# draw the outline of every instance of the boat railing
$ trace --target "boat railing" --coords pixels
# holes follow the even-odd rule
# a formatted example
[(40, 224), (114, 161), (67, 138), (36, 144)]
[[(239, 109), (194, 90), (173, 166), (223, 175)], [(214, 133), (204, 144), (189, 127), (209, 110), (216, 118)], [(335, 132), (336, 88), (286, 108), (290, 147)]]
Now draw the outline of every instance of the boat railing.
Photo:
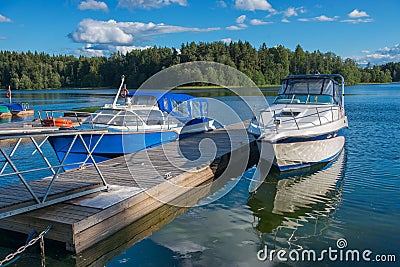
[(64, 118), (69, 120), (76, 125), (82, 125), (83, 121), (88, 117), (95, 113), (70, 110), (51, 110), (46, 109), (46, 110), (37, 110), (38, 118), (41, 121), (48, 119)]
[[(25, 129), (18, 132), (14, 131), (0, 135), (0, 190), (4, 192), (14, 192), (16, 187), (21, 195), (28, 196), (23, 202), (28, 204), (14, 206), (12, 209), (4, 208), (3, 200), (0, 206), (0, 219), (17, 214), (51, 205), (88, 194), (108, 189), (108, 185), (103, 175), (92, 154), (93, 152), (104, 135), (104, 131), (93, 130), (87, 131), (65, 130), (47, 130), (43, 127), (43, 131), (29, 130)], [(80, 169), (89, 165), (94, 166), (94, 171), (98, 174), (93, 176), (94, 181), (90, 181), (96, 186), (90, 186), (85, 189), (73, 191), (69, 193), (59, 193), (61, 187), (55, 188), (54, 183), (64, 175), (64, 167), (79, 166)], [(63, 158), (58, 160), (48, 141), (50, 137), (57, 136), (72, 136), (72, 140), (67, 149)], [(74, 145), (82, 145), (87, 152), (87, 156), (84, 161), (67, 164), (65, 162)], [(89, 149), (83, 138), (84, 134), (100, 134), (99, 140)], [(73, 180), (76, 176), (71, 174), (67, 178)], [(21, 192), (26, 189), (25, 194)]]
[[(295, 109), (290, 108), (286, 108), (277, 110), (273, 110), (272, 120), (276, 131), (278, 131), (280, 125), (287, 123), (294, 122), (297, 130), (305, 129), (302, 127), (307, 124), (308, 128), (311, 122), (304, 119), (317, 117), (318, 119), (319, 125), (322, 125), (334, 122), (343, 119), (343, 109), (338, 106), (331, 106), (329, 107), (314, 107), (315, 111), (316, 112), (297, 117), (298, 113)], [(260, 114), (261, 128), (265, 130), (271, 126), (271, 123), (265, 122), (262, 113), (271, 113), (271, 110), (263, 110)], [(282, 112), (285, 112), (283, 117)]]
[[(170, 129), (179, 125), (183, 126), (183, 123), (176, 119), (172, 117), (168, 116), (162, 116), (148, 115), (142, 116), (134, 113), (127, 115), (102, 115), (92, 116), (85, 120), (83, 124), (88, 124), (94, 129), (99, 126), (124, 127), (131, 127), (129, 130), (131, 131), (133, 127), (136, 127), (137, 132), (145, 126), (152, 127), (152, 129)], [(103, 117), (110, 117), (110, 119), (103, 121), (98, 118)]]
[[(121, 114), (119, 113), (114, 114), (102, 113), (95, 113), (78, 111), (64, 110), (38, 110), (38, 118), (42, 121), (46, 119), (50, 119), (54, 121), (53, 125), (55, 125), (55, 118), (62, 118), (70, 120), (74, 126), (89, 125), (92, 130), (101, 127), (112, 126), (129, 127), (129, 131), (133, 131), (132, 127), (136, 127), (137, 132), (141, 129), (141, 126), (151, 126), (155, 129), (167, 129), (169, 130), (178, 126), (183, 126), (183, 123), (173, 116), (163, 113), (158, 114), (157, 116), (150, 113), (142, 115), (139, 114), (133, 110), (126, 111), (127, 113)], [(121, 113), (125, 112), (125, 110), (120, 110)]]

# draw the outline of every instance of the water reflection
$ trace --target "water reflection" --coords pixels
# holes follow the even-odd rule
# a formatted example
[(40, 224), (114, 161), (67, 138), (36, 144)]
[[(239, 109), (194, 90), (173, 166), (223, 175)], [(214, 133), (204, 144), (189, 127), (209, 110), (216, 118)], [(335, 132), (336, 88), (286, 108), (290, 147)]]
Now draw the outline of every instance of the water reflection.
[(334, 214), (342, 199), (341, 194), (344, 174), (345, 156), (344, 150), (339, 157), (333, 162), (325, 166), (317, 166), (312, 169), (307, 170), (307, 173), (291, 173), (283, 175), (276, 171), (272, 171), (266, 178), (264, 182), (255, 193), (251, 194), (247, 203), (254, 216), (254, 220), (253, 227), (259, 235), (261, 240), (260, 248), (266, 244), (275, 248), (286, 247), (302, 248), (296, 242), (297, 240), (314, 236), (321, 235), (329, 222), (331, 215)]

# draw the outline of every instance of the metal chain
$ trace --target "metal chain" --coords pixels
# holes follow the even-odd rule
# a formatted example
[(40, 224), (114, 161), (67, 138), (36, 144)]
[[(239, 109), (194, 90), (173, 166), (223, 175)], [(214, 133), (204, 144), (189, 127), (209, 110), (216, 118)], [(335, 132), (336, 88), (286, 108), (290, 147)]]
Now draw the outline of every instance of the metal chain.
[[(38, 240), (42, 240), (43, 238), (43, 256), (44, 254), (44, 236), (51, 228), (51, 226), (48, 226), (45, 230), (40, 233), (37, 237), (29, 241), (28, 244), (25, 245), (20, 247), (17, 251), (8, 255), (1, 261), (0, 262), (0, 266), (3, 266), (3, 264), (8, 262), (12, 260), (18, 255), (22, 253), (29, 247), (35, 244)], [(43, 257), (42, 259), (42, 265), (43, 263)]]
[(45, 252), (44, 243), (44, 236), (42, 236), (40, 240), (40, 241), (39, 245), (40, 243), (41, 255), (41, 266), (44, 267), (46, 266)]

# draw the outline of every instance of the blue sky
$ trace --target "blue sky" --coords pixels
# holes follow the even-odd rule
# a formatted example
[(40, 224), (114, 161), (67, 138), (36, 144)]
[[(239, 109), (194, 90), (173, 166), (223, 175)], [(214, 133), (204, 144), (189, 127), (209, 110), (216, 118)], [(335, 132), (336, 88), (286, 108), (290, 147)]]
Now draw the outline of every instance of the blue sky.
[(361, 63), (369, 62), (379, 64), (390, 61), (400, 61), (400, 1), (396, 0), (260, 0), (92, 0), (36, 0), (32, 1), (20, 0), (0, 0), (0, 50), (25, 51), (38, 51), (52, 54), (95, 55), (108, 55), (116, 51), (126, 52), (134, 48), (143, 48), (154, 45), (179, 48), (182, 42), (200, 42), (248, 40), (257, 49), (264, 41), (269, 47), (282, 45), (293, 50), (298, 43), (307, 51), (319, 50), (323, 52), (331, 51), (344, 58), (350, 57)]

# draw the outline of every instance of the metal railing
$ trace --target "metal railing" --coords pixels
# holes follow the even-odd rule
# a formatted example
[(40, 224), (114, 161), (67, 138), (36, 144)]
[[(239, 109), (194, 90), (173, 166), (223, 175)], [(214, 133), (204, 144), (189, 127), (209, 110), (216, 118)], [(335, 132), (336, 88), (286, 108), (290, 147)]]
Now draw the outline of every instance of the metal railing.
[[(80, 126), (86, 125), (93, 129), (104, 127), (125, 127), (130, 131), (134, 130), (138, 131), (150, 127), (151, 129), (168, 130), (178, 127), (183, 127), (185, 124), (175, 117), (164, 112), (159, 116), (148, 114), (141, 115), (134, 111), (129, 111), (121, 110), (115, 114), (82, 112), (75, 111), (53, 110), (42, 110), (38, 112), (38, 118), (42, 121), (45, 119), (49, 119), (53, 120), (53, 125), (56, 125), (56, 119), (58, 118), (71, 119), (72, 124)], [(46, 116), (41, 116), (43, 112)], [(67, 118), (64, 114), (68, 114)], [(127, 114), (123, 112), (131, 113)]]
[[(264, 131), (267, 127), (273, 124), (265, 124), (263, 119), (262, 113), (273, 113), (272, 117), (273, 123), (274, 121), (275, 130), (278, 131), (279, 126), (288, 122), (292, 121), (295, 123), (297, 130), (300, 130), (302, 125), (308, 124), (309, 126), (310, 122), (301, 122), (306, 118), (317, 117), (320, 125), (331, 123), (340, 120), (344, 117), (343, 114), (343, 109), (340, 107), (335, 108), (332, 106), (328, 107), (315, 107), (316, 112), (302, 116), (295, 115), (295, 110), (288, 108), (277, 110), (273, 110), (273, 112), (267, 110), (261, 111), (260, 116), (261, 126)], [(282, 111), (287, 111), (291, 114), (285, 114), (283, 117), (281, 114)], [(326, 118), (326, 122), (322, 122), (322, 118)], [(327, 116), (330, 116), (331, 113), (331, 120)], [(337, 110), (337, 118), (335, 114)], [(326, 112), (328, 114), (326, 117)]]
[[(23, 205), (16, 205), (17, 208), (13, 209), (11, 204), (11, 210), (0, 208), (0, 219), (68, 200), (85, 195), (108, 189), (108, 185), (103, 175), (92, 154), (101, 140), (104, 134), (102, 131), (87, 131), (62, 130), (55, 132), (48, 132), (12, 134), (0, 136), (0, 190), (12, 188), (13, 186), (22, 184), (31, 197), (29, 201), (33, 200), (33, 204)], [(56, 193), (53, 189), (54, 183), (61, 176), (64, 167), (71, 166), (86, 166), (89, 160), (97, 173), (99, 180), (94, 182), (99, 183), (96, 187), (57, 197)], [(74, 136), (62, 159), (58, 162), (51, 163), (50, 157), (55, 158), (55, 153), (51, 148), (43, 149), (49, 138), (53, 136), (68, 136)], [(65, 162), (70, 153), (74, 145), (82, 145), (87, 155), (84, 161), (67, 164)], [(40, 193), (31, 186), (30, 182), (38, 180), (42, 180), (46, 178), (50, 180), (44, 188), (44, 193)], [(95, 134), (100, 134), (100, 137), (94, 145), (89, 149), (82, 136), (86, 134)], [(17, 183), (10, 183), (11, 177), (15, 177)], [(38, 167), (44, 163), (46, 167)], [(27, 164), (31, 164), (31, 168), (27, 168)], [(7, 190), (4, 196), (7, 197)]]

